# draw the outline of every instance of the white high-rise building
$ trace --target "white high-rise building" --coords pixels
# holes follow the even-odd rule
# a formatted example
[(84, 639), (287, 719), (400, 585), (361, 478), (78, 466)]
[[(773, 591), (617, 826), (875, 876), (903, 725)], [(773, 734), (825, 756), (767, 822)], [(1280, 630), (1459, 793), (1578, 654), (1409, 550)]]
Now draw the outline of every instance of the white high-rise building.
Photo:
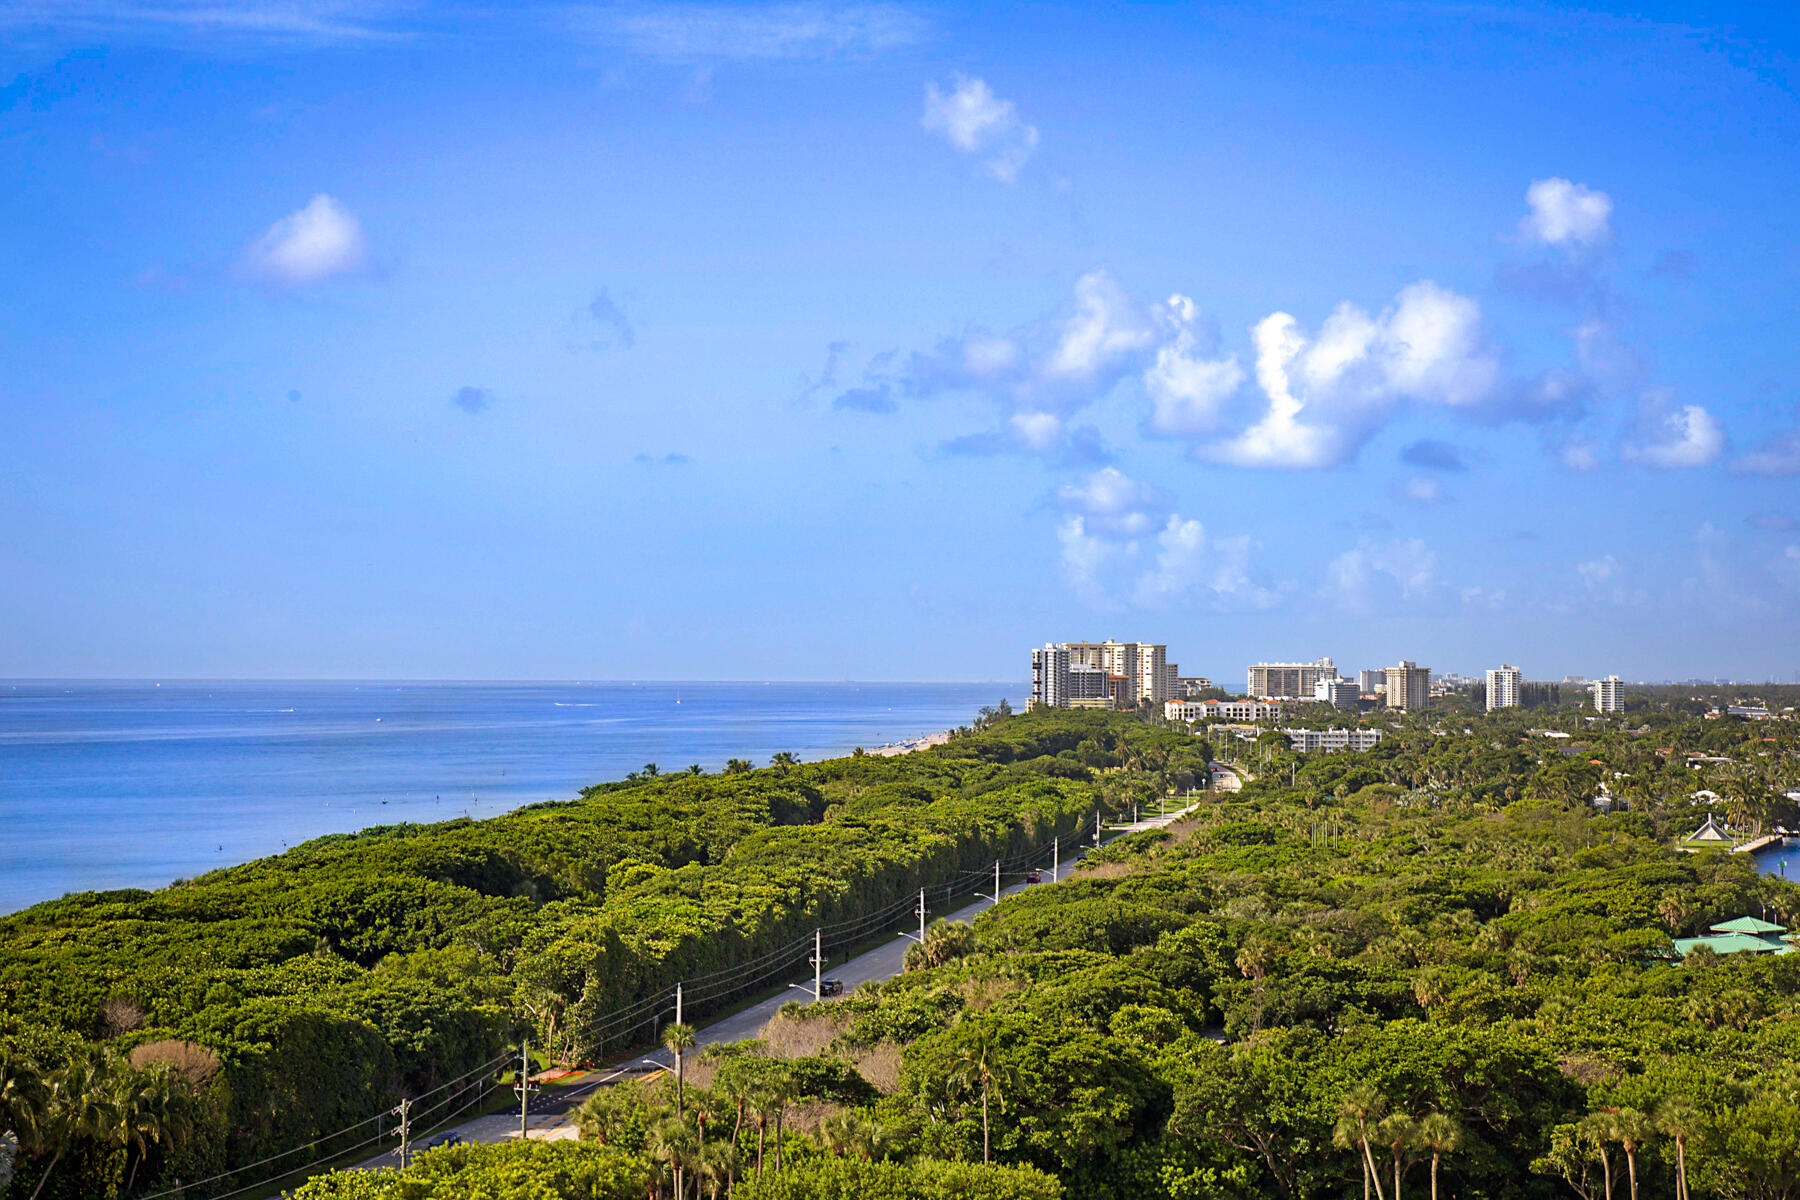
[(1326, 703), (1338, 708), (1357, 708), (1360, 695), (1356, 681), (1334, 677), (1332, 678), (1320, 678), (1316, 683), (1313, 697), (1315, 701)]
[(1327, 656), (1310, 663), (1260, 663), (1251, 665), (1247, 672), (1247, 694), (1254, 699), (1312, 699), (1318, 682), (1321, 678), (1336, 679), (1337, 673), (1333, 660)]
[(1496, 669), (1489, 669), (1486, 673), (1486, 707), (1488, 711), (1519, 706), (1522, 678), (1519, 669), (1509, 664)]
[(1362, 694), (1373, 695), (1383, 693), (1386, 686), (1384, 669), (1362, 669), (1359, 676), (1359, 689)]
[(1032, 700), (1053, 707), (1103, 707), (1134, 708), (1142, 698), (1161, 703), (1173, 695), (1178, 668), (1167, 663), (1166, 644), (1099, 642), (1050, 643), (1032, 651)]
[(1592, 694), (1595, 710), (1600, 713), (1617, 713), (1623, 711), (1622, 682), (1615, 674), (1602, 679), (1593, 681), (1589, 686)]

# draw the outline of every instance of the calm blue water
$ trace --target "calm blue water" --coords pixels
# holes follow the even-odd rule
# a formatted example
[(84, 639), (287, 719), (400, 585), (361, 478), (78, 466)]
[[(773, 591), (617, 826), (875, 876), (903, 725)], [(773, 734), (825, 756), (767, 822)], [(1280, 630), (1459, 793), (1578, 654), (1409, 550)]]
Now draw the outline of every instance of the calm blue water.
[(322, 834), (396, 822), (489, 816), (525, 803), (570, 797), (580, 786), (617, 778), (652, 761), (668, 772), (696, 763), (711, 771), (736, 756), (764, 765), (779, 750), (815, 759), (965, 724), (979, 707), (1006, 697), (1017, 706), (1026, 687), (1019, 684), (868, 684), (620, 683), (54, 682), (0, 681), (0, 913), (77, 890), (161, 886), (173, 880), (274, 852)]
[(1800, 843), (1766, 851), (1755, 855), (1759, 870), (1766, 874), (1773, 875), (1800, 884)]

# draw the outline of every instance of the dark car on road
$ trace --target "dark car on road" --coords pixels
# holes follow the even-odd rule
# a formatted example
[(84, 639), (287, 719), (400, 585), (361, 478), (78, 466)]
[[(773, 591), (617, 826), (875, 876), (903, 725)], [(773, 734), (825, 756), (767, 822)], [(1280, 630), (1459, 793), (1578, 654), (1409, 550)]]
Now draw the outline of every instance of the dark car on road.
[(426, 1149), (459, 1145), (463, 1143), (463, 1137), (459, 1132), (451, 1131), (427, 1143)]
[(820, 984), (820, 996), (837, 995), (843, 993), (843, 982), (838, 979), (823, 979)]
[(1026, 884), (1037, 884), (1041, 882), (1041, 875), (1037, 872), (1030, 872), (1025, 877)]

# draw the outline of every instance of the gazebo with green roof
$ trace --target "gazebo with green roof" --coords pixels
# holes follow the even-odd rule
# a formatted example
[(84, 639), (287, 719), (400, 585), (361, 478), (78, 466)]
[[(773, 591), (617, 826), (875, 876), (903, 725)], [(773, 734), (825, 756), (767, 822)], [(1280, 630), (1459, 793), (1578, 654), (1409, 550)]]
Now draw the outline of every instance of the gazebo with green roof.
[(1786, 927), (1748, 916), (1712, 925), (1707, 936), (1674, 940), (1675, 951), (1684, 958), (1699, 947), (1705, 947), (1716, 954), (1751, 953), (1785, 954), (1794, 952), (1795, 946), (1788, 941)]

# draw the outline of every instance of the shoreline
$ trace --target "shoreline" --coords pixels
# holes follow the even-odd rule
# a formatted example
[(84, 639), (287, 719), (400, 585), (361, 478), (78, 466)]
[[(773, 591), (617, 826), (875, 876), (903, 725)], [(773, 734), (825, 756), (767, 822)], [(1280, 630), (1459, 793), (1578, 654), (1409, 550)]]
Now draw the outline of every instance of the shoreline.
[(944, 730), (916, 738), (886, 745), (864, 752), (872, 756), (893, 757), (908, 754), (948, 743), (951, 737), (951, 730)]

